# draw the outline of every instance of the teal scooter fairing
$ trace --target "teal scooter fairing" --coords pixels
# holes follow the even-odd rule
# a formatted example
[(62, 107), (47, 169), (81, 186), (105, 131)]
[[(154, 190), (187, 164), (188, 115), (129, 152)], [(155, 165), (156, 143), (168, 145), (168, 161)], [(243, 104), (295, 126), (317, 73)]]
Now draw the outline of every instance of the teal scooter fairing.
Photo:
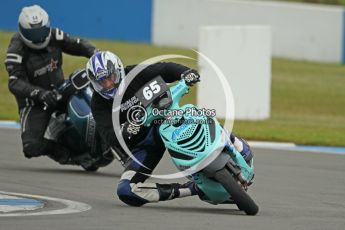
[[(234, 147), (230, 142), (228, 133), (219, 123), (216, 118), (197, 113), (199, 109), (195, 106), (191, 104), (180, 106), (179, 104), (183, 96), (188, 93), (189, 89), (184, 80), (180, 80), (177, 84), (169, 88), (161, 77), (157, 77), (148, 83), (139, 90), (136, 95), (146, 110), (146, 118), (144, 125), (148, 127), (159, 120), (161, 124), (159, 129), (160, 135), (171, 157), (173, 162), (180, 171), (187, 170), (197, 166), (209, 158), (218, 151), (219, 154), (215, 156), (215, 160), (204, 168), (200, 170), (193, 172), (188, 178), (194, 181), (204, 194), (203, 200), (213, 204), (219, 204), (227, 201), (232, 197), (221, 184), (212, 178), (213, 168), (222, 167), (229, 163), (234, 170), (233, 175), (245, 186), (252, 182), (254, 175), (254, 164), (248, 165), (240, 153)], [(154, 89), (150, 93), (150, 98), (145, 97), (149, 88)]]

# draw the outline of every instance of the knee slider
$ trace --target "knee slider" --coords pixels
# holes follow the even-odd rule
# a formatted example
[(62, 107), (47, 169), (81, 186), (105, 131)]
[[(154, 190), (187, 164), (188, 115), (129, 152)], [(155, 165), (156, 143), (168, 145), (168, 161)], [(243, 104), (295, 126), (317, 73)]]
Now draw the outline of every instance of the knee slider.
[(138, 207), (148, 203), (148, 201), (144, 199), (143, 199), (132, 192), (132, 189), (129, 180), (120, 180), (120, 181), (117, 188), (117, 194), (120, 200), (129, 205)]
[(34, 157), (36, 157), (44, 155), (43, 151), (42, 150), (41, 145), (37, 142), (28, 142), (30, 143), (25, 143), (23, 147), (23, 150), (25, 157), (29, 158)]

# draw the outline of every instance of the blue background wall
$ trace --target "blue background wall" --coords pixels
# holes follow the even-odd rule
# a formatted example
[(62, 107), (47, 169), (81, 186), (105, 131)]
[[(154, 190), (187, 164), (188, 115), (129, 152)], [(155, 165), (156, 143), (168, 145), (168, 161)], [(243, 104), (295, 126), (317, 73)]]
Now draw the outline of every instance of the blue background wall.
[(99, 38), (129, 41), (144, 42), (151, 42), (152, 0), (83, 0), (85, 1), (77, 0), (44, 0), (3, 0), (1, 5), (0, 14), (0, 30), (16, 31), (17, 27), (18, 17), (22, 7), (37, 4), (44, 8), (48, 12), (52, 26), (57, 27), (70, 34), (77, 35), (89, 38)]

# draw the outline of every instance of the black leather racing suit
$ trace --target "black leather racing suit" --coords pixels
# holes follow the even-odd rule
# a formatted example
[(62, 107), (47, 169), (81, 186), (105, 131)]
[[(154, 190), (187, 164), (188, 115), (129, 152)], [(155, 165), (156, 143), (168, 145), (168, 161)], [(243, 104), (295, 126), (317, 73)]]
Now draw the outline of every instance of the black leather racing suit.
[(20, 115), (23, 149), (25, 156), (29, 158), (44, 155), (48, 155), (62, 163), (66, 160), (63, 156), (67, 156), (66, 149), (54, 142), (46, 140), (43, 137), (51, 115), (54, 109), (50, 108), (43, 110), (43, 106), (38, 100), (38, 93), (44, 90), (50, 90), (61, 85), (64, 81), (64, 76), (62, 68), (63, 60), (63, 52), (69, 54), (78, 56), (91, 57), (95, 50), (95, 47), (83, 39), (71, 37), (60, 29), (52, 28), (51, 40), (46, 48), (38, 50), (31, 49), (25, 45), (21, 38), (19, 33), (14, 34), (10, 42), (5, 60), (5, 64), (9, 77), (8, 87), (16, 99)]

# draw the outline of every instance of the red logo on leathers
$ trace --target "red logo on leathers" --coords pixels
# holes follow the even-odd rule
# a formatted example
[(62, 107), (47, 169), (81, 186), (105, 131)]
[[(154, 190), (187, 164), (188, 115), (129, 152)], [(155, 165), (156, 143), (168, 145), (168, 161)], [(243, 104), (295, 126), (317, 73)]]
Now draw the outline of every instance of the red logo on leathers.
[(53, 59), (52, 57), (51, 62), (48, 66), (47, 69), (49, 72), (53, 72), (55, 68), (56, 69), (57, 69), (57, 65), (58, 61)]

